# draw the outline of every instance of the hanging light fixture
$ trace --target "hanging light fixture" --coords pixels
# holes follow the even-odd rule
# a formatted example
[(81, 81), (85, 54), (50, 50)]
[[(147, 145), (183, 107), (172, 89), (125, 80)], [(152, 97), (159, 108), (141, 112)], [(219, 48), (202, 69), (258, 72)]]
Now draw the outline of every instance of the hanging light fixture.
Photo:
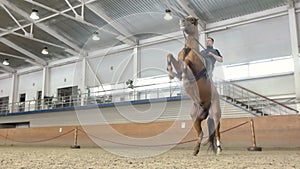
[(92, 40), (96, 41), (100, 40), (100, 38), (98, 32), (94, 32), (92, 38)]
[(8, 66), (10, 63), (9, 64), (8, 59), (4, 59), (3, 64), (3, 65)]
[(49, 54), (48, 48), (46, 47), (45, 46), (41, 52), (41, 53), (45, 55)]
[(39, 15), (38, 10), (34, 9), (32, 9), (32, 12), (30, 16), (31, 19), (35, 20), (39, 19)]
[(171, 15), (171, 10), (170, 9), (166, 9), (165, 12), (165, 14), (164, 19), (167, 20), (172, 20), (173, 18), (172, 13)]

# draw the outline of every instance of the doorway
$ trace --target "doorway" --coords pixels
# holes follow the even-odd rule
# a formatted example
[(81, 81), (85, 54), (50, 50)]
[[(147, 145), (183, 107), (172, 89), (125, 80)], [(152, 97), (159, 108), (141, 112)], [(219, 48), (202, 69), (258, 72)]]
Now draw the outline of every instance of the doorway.
[(19, 97), (19, 112), (21, 112), (25, 111), (25, 107), (26, 93), (22, 93), (24, 94), (20, 94)]
[(42, 106), (42, 91), (37, 91), (37, 101), (36, 110), (40, 110), (42, 108), (41, 104)]

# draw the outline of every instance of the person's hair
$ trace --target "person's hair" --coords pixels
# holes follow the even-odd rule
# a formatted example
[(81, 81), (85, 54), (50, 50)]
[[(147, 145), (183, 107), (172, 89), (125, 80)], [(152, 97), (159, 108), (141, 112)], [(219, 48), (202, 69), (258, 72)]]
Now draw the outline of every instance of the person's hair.
[(214, 44), (214, 39), (211, 37), (207, 37), (207, 39), (211, 39)]

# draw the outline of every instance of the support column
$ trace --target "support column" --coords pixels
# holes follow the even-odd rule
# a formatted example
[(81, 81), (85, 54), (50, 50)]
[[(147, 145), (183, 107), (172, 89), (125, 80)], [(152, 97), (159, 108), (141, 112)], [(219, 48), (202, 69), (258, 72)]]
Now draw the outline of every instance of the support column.
[(136, 46), (133, 50), (133, 67), (134, 65), (133, 72), (134, 80), (135, 80), (141, 77), (141, 62), (140, 51), (138, 46)]
[(43, 79), (42, 86), (43, 84), (42, 89), (42, 98), (44, 98), (44, 96), (49, 96), (49, 67), (47, 66), (46, 65), (43, 69)]
[[(140, 51), (138, 45), (136, 45), (133, 50), (133, 80), (134, 84), (137, 80), (137, 79), (141, 77), (141, 56)], [(137, 92), (135, 92), (136, 97), (135, 99), (139, 100), (140, 98), (140, 94)]]
[(81, 105), (83, 106), (85, 102), (86, 97), (88, 97), (87, 95), (83, 95), (85, 94), (87, 90), (86, 79), (86, 74), (87, 70), (86, 72), (87, 62), (85, 55), (82, 60), (82, 77), (79, 94), (79, 98), (81, 99)]
[(50, 88), (49, 81), (49, 67), (47, 66), (46, 65), (43, 69), (42, 90), (42, 94), (41, 99), (42, 97), (42, 109), (43, 109), (47, 108), (45, 106), (45, 102), (44, 98), (45, 96), (49, 96), (49, 86)]
[(11, 90), (9, 100), (9, 105), (11, 105), (10, 108), (10, 113), (13, 112), (15, 112), (16, 108), (17, 110), (17, 105), (15, 103), (17, 102), (18, 86), (18, 75), (15, 73), (13, 73), (12, 76)]
[(297, 109), (300, 113), (300, 73), (299, 54), (299, 47), (298, 49), (299, 43), (298, 38), (297, 25), (297, 21), (295, 9), (294, 5), (294, 1), (290, 0), (289, 3), (288, 15), (289, 17), (290, 36), (291, 42), (292, 54), (294, 61), (294, 80), (296, 99), (297, 105)]

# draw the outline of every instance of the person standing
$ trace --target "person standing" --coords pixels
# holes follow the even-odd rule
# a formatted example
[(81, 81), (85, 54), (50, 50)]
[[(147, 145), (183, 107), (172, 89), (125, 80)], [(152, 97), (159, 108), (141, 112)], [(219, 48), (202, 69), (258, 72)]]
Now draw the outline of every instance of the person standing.
[(212, 79), (212, 73), (214, 69), (214, 66), (216, 62), (217, 61), (221, 63), (223, 62), (223, 58), (221, 54), (218, 49), (213, 48), (214, 40), (212, 37), (207, 37), (206, 42), (206, 49), (203, 50), (199, 53), (205, 58), (206, 64), (206, 68), (208, 72), (209, 77)]

